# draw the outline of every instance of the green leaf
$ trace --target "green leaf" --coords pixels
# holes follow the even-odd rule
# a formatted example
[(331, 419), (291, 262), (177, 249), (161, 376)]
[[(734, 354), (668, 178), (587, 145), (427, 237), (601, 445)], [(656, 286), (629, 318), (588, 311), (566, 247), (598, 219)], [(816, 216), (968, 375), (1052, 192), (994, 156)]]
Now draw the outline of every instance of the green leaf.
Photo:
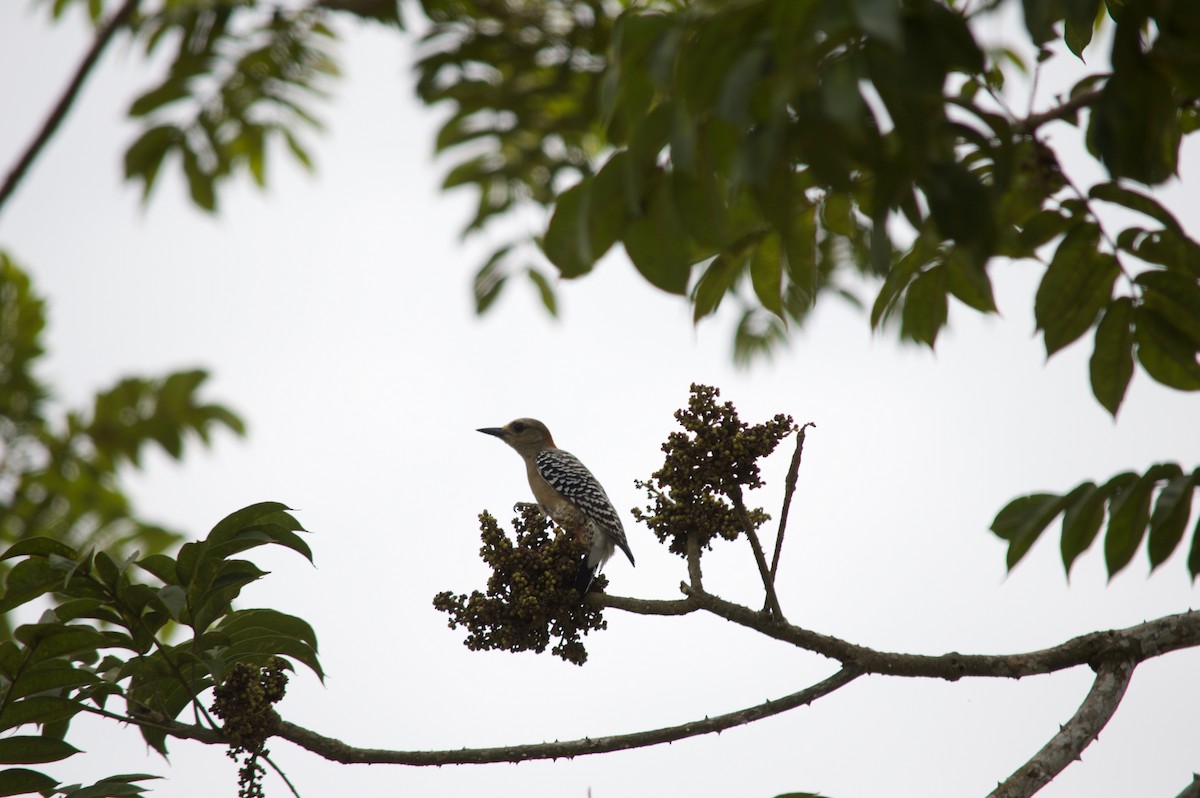
[(186, 593), (179, 585), (169, 584), (159, 590), (157, 596), (161, 604), (167, 611), (173, 620), (179, 621), (186, 602)]
[(1027, 495), (1013, 500), (998, 513), (992, 523), (991, 530), (1000, 538), (1008, 541), (1007, 568), (1011, 571), (1022, 558), (1048, 525), (1061, 510), (1067, 498), (1053, 494), (1040, 493)]
[(50, 794), (60, 782), (43, 773), (23, 768), (8, 768), (0, 771), (0, 796), (25, 795), (35, 793)]
[(947, 287), (952, 294), (969, 307), (985, 313), (995, 313), (997, 309), (990, 279), (985, 268), (960, 250), (956, 249), (946, 261), (947, 279)]
[(192, 200), (199, 208), (211, 212), (216, 210), (215, 180), (214, 175), (202, 167), (199, 156), (183, 141), (181, 148), (184, 172)]
[(547, 311), (553, 316), (557, 316), (557, 308), (555, 292), (553, 288), (544, 274), (538, 270), (531, 268), (526, 271), (537, 289), (542, 302)]
[(511, 250), (512, 246), (502, 246), (493, 252), (476, 274), (473, 286), (477, 314), (481, 315), (487, 311), (498, 297), (505, 283), (506, 279), (503, 269), (504, 259)]
[(1198, 518), (1197, 523), (1193, 531), (1192, 545), (1190, 549), (1187, 563), (1190, 574), (1194, 583), (1197, 577), (1200, 576), (1200, 518)]
[(8, 696), (10, 700), (37, 693), (96, 684), (102, 680), (93, 673), (74, 667), (63, 660), (49, 660), (23, 671), (10, 689)]
[(1170, 230), (1177, 234), (1183, 234), (1181, 226), (1172, 214), (1156, 200), (1145, 194), (1122, 186), (1114, 182), (1096, 184), (1089, 192), (1089, 197), (1118, 204), (1157, 220)]
[(942, 235), (968, 247), (978, 247), (977, 252), (989, 253), (995, 236), (994, 210), (990, 194), (975, 175), (959, 162), (932, 165), (928, 176), (923, 180), (921, 187), (927, 197), (934, 222)]
[(52, 555), (57, 555), (70, 560), (76, 560), (80, 557), (77, 551), (63, 542), (51, 538), (38, 536), (21, 540), (8, 547), (0, 557), (0, 561), (20, 556), (48, 557)]
[(1141, 27), (1146, 21), (1133, 11), (1119, 16), (1112, 48), (1113, 74), (1105, 84), (1091, 114), (1088, 135), (1089, 148), (1096, 152), (1114, 178), (1125, 177), (1147, 185), (1158, 185), (1176, 174), (1181, 133), (1178, 122), (1179, 101), (1170, 80), (1157, 68), (1143, 48)]
[(56, 696), (34, 696), (27, 698), (8, 702), (0, 713), (0, 730), (6, 730), (27, 724), (47, 724), (73, 717), (84, 708), (79, 702)]
[(914, 277), (922, 267), (936, 256), (936, 250), (929, 243), (928, 236), (922, 235), (914, 243), (911, 249), (889, 270), (873, 306), (871, 314), (871, 327), (876, 330), (882, 321), (890, 315), (897, 302)]
[(1110, 580), (1128, 565), (1144, 537), (1149, 517), (1153, 489), (1157, 481), (1146, 474), (1114, 497), (1111, 503), (1108, 527), (1105, 537), (1105, 558)]
[(779, 236), (775, 233), (769, 233), (761, 238), (753, 249), (750, 261), (750, 269), (751, 281), (756, 295), (765, 308), (781, 318), (783, 317), (782, 291), (783, 287), (783, 255)]
[(587, 179), (559, 195), (545, 234), (541, 242), (542, 249), (549, 260), (557, 267), (564, 278), (573, 278), (588, 273), (594, 265), (588, 236), (587, 201), (588, 183)]
[(176, 584), (178, 577), (176, 567), (176, 560), (164, 554), (153, 554), (134, 563), (167, 584)]
[(1035, 300), (1035, 313), (1038, 329), (1043, 330), (1048, 357), (1077, 339), (1092, 326), (1101, 310), (1107, 306), (1111, 298), (1113, 285), (1121, 270), (1112, 255), (1098, 251), (1100, 233), (1097, 225), (1089, 222), (1074, 226), (1059, 245), (1038, 289)]
[(1094, 350), (1089, 363), (1089, 370), (1092, 389), (1097, 400), (1115, 417), (1123, 400), (1133, 373), (1133, 356), (1134, 334), (1133, 330), (1134, 306), (1130, 297), (1118, 297), (1109, 304), (1096, 330)]
[(1159, 494), (1150, 519), (1150, 529), (1148, 547), (1152, 572), (1171, 555), (1182, 540), (1182, 535), (1190, 517), (1196, 474), (1181, 474), (1171, 479)]
[(709, 264), (695, 287), (692, 300), (694, 306), (693, 321), (697, 322), (716, 311), (725, 295), (733, 288), (745, 267), (745, 256), (722, 252)]
[(88, 626), (48, 623), (22, 625), (15, 630), (14, 636), (32, 650), (32, 661), (41, 661), (61, 657), (66, 657), (106, 647), (109, 640), (102, 633)]
[(1192, 276), (1169, 270), (1152, 270), (1138, 275), (1135, 282), (1143, 288), (1144, 306), (1160, 315), (1188, 339), (1193, 349), (1200, 349), (1200, 281)]
[(184, 80), (168, 78), (163, 84), (139, 96), (133, 103), (127, 112), (129, 116), (136, 118), (146, 116), (164, 106), (189, 96), (189, 84)]
[(901, 20), (901, 4), (893, 0), (852, 0), (852, 6), (857, 24), (868, 35), (886, 44), (893, 49), (898, 51), (903, 49), (903, 40)]
[(1064, 0), (1065, 21), (1064, 32), (1064, 39), (1071, 52), (1083, 61), (1082, 53), (1091, 41), (1100, 5), (1102, 0)]
[(37, 598), (61, 586), (63, 581), (63, 574), (48, 563), (46, 559), (34, 558), (17, 563), (8, 574), (5, 585), (5, 591), (0, 601), (0, 614), (6, 613), (19, 606)]
[(63, 798), (117, 798), (121, 796), (141, 796), (149, 787), (130, 783), (135, 781), (160, 777), (141, 774), (134, 774), (127, 776), (113, 776), (102, 779), (93, 785), (67, 793)]
[(1196, 363), (1196, 348), (1168, 319), (1148, 307), (1143, 306), (1135, 309), (1135, 338), (1138, 360), (1153, 379), (1167, 386), (1181, 390), (1200, 390), (1200, 364)]
[(946, 272), (944, 265), (938, 264), (920, 274), (911, 284), (906, 294), (902, 318), (902, 334), (933, 347), (939, 332), (947, 321)]
[(655, 286), (671, 294), (685, 295), (689, 284), (691, 264), (700, 259), (699, 254), (693, 251), (673, 199), (669, 180), (659, 179), (650, 199), (649, 206), (641, 217), (630, 222), (626, 230), (624, 243), (627, 253), (642, 276)]
[[(1097, 487), (1094, 483), (1086, 482), (1074, 489), (1065, 498), (1066, 507), (1063, 519), (1061, 543), (1061, 555), (1068, 578), (1073, 564), (1077, 557), (1089, 548), (1095, 540), (1105, 515), (1105, 504), (1108, 497), (1107, 491)], [(1129, 473), (1129, 479), (1136, 479), (1136, 475)]]
[(0, 739), (0, 764), (37, 764), (61, 760), (80, 752), (79, 749), (61, 740), (40, 736), (29, 736), (17, 735)]

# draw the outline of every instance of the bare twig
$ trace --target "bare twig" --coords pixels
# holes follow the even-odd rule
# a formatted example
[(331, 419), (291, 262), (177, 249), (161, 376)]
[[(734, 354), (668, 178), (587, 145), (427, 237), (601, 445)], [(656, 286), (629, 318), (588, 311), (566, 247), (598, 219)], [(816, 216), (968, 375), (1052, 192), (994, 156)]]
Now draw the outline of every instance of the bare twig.
[(746, 724), (809, 704), (853, 681), (859, 674), (852, 669), (843, 669), (823, 681), (784, 697), (735, 712), (664, 728), (621, 735), (558, 742), (488, 748), (435, 751), (397, 751), (357, 748), (283, 721), (279, 725), (279, 736), (327, 759), (343, 763), (381, 763), (420, 766), (457, 764), (475, 764), (565, 758), (650, 746), (720, 731)]
[(755, 530), (755, 526), (744, 504), (739, 487), (735, 485), (733, 489), (728, 494), (734, 506), (735, 511), (751, 545), (763, 584), (766, 596), (766, 605), (776, 620), (783, 623), (785, 619), (775, 589), (774, 583), (762, 547)]
[(781, 509), (779, 525), (770, 570), (770, 574), (772, 581), (776, 579), (790, 507), (798, 480), (798, 471), (801, 463), (807, 428), (816, 426), (813, 422), (808, 422), (799, 427), (797, 434), (796, 447), (789, 468), (785, 482), (785, 493)]
[(269, 756), (264, 753), (261, 756), (283, 781), (295, 798), (301, 798), (298, 791), (286, 774)]
[(1028, 798), (1050, 782), (1072, 762), (1079, 759), (1084, 749), (1095, 739), (1111, 718), (1124, 695), (1135, 667), (1135, 662), (1125, 659), (1105, 660), (1100, 667), (1092, 687), (1077, 712), (1041, 750), (992, 792), (988, 798)]
[(139, 0), (126, 0), (100, 29), (64, 92), (37, 133), (8, 174), (0, 190), (0, 210), (5, 205), (32, 164), (56, 132), (102, 53), (120, 28), (126, 23), (136, 9)]

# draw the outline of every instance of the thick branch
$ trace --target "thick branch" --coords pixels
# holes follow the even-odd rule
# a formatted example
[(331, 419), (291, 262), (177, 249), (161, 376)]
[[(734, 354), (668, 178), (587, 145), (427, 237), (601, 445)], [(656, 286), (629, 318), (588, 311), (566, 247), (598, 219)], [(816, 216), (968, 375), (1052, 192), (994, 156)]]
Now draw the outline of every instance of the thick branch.
[(1121, 630), (1088, 633), (1051, 648), (1019, 654), (999, 655), (966, 655), (955, 652), (939, 655), (925, 655), (883, 652), (774, 620), (747, 607), (701, 592), (692, 592), (690, 597), (702, 609), (768, 636), (839, 661), (867, 673), (955, 680), (966, 676), (1016, 678), (1053, 672), (1081, 665), (1090, 665), (1122, 654), (1138, 662), (1177, 650), (1200, 646), (1200, 611), (1195, 610), (1154, 620)]
[(1124, 695), (1135, 667), (1133, 660), (1106, 660), (1100, 667), (1092, 688), (1076, 713), (1040, 751), (990, 794), (989, 798), (1028, 798), (1050, 782), (1072, 762), (1079, 759), (1084, 749), (1095, 739), (1111, 718)]
[(809, 704), (851, 682), (860, 674), (852, 669), (843, 669), (822, 682), (779, 699), (727, 714), (670, 727), (622, 735), (548, 743), (487, 748), (434, 751), (398, 751), (357, 748), (284, 721), (280, 722), (277, 735), (327, 759), (347, 764), (354, 763), (398, 764), (418, 766), (461, 764), (478, 764), (564, 758), (651, 746), (724, 730), (749, 723)]
[(28, 170), (56, 132), (80, 91), (84, 83), (105, 49), (117, 32), (130, 19), (139, 0), (126, 0), (99, 31), (64, 92), (36, 135), (10, 171), (0, 189), (0, 210), (4, 206)]

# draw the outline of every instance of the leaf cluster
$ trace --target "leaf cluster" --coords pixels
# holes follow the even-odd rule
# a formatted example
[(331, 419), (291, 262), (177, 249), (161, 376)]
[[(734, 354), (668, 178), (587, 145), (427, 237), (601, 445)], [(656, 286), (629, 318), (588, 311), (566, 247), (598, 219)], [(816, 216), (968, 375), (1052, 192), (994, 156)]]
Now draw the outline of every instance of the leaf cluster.
[[(534, 3), (513, 3), (500, 0), (423, 0), (422, 6), (432, 25), (421, 41), (422, 53), (416, 65), (418, 96), (429, 105), (450, 104), (453, 110), (436, 137), (437, 152), (453, 151), (458, 159), (444, 179), (443, 188), (470, 186), (478, 193), (477, 209), (463, 233), (480, 229), (490, 220), (527, 203), (549, 207), (562, 185), (588, 173), (604, 139), (593, 115), (600, 91), (600, 74), (612, 32), (612, 4), (603, 0), (550, 0)], [(491, 306), (512, 275), (527, 273), (551, 314), (557, 312), (554, 291), (542, 270), (519, 262), (520, 254), (528, 249), (510, 244), (498, 248), (476, 274), (475, 285), (476, 310), (483, 313)]]
[[(1105, 562), (1110, 578), (1128, 566), (1144, 540), (1152, 571), (1160, 566), (1182, 543), (1191, 516), (1194, 493), (1200, 485), (1200, 467), (1186, 474), (1175, 462), (1153, 465), (1142, 474), (1130, 471), (1119, 474), (1099, 486), (1092, 481), (1084, 482), (1065, 494), (1038, 493), (1016, 498), (998, 513), (991, 526), (993, 532), (1008, 543), (1007, 563), (1010, 570), (1020, 561), (1050, 524), (1061, 514), (1061, 556), (1068, 575), (1076, 558), (1096, 542), (1103, 527)], [(1193, 530), (1187, 566), (1193, 580), (1200, 575), (1200, 522), (1199, 518)]]
[[(50, 391), (36, 375), (46, 321), (45, 304), (33, 288), (27, 275), (7, 254), (0, 252), (0, 535), (0, 544), (13, 543), (32, 536), (50, 536), (77, 548), (104, 547), (118, 560), (124, 560), (134, 545), (147, 554), (163, 551), (180, 540), (181, 534), (138, 518), (119, 480), (122, 468), (139, 466), (144, 452), (154, 446), (177, 460), (182, 457), (186, 438), (193, 436), (208, 444), (214, 428), (243, 434), (243, 423), (228, 407), (203, 401), (200, 393), (208, 373), (199, 370), (183, 371), (160, 378), (127, 378), (96, 395), (89, 409), (69, 411), (62, 422), (50, 418), (46, 401)], [(9, 566), (0, 562), (0, 580)]]
[[(464, 643), (469, 650), (543, 651), (554, 641), (551, 654), (581, 666), (588, 658), (581, 636), (607, 627), (600, 610), (582, 602), (574, 584), (578, 568), (587, 548), (571, 534), (556, 527), (534, 506), (527, 506), (513, 522), (516, 540), (510, 539), (491, 514), (484, 512), (479, 515), (482, 543), (481, 558), (492, 570), (485, 594), (475, 590), (469, 595), (445, 591), (434, 596), (433, 607), (450, 615), (449, 628), (464, 627), (469, 631)], [(602, 591), (608, 582), (601, 574), (593, 583), (593, 591)]]
[[(74, 715), (88, 711), (136, 723), (148, 745), (165, 756), (169, 725), (190, 705), (197, 721), (219, 730), (199, 700), (204, 690), (222, 683), (237, 666), (287, 668), (297, 660), (322, 677), (314, 632), (304, 620), (270, 609), (234, 609), (232, 603), (244, 587), (267, 574), (250, 561), (234, 556), (263, 544), (289, 547), (311, 561), (311, 550), (296, 533), (303, 530), (284, 505), (267, 501), (239, 510), (219, 522), (205, 539), (185, 544), (175, 558), (162, 553), (118, 559), (103, 551), (77, 549), (51, 537), (30, 537), (6, 549), (0, 560), (13, 563), (0, 596), (0, 614), (47, 596), (56, 600), (56, 607), (45, 611), (37, 622), (18, 626), (11, 638), (0, 642), (0, 731), (36, 724), (42, 733), (6, 737), (0, 759), (4, 764), (39, 764), (62, 760), (78, 751), (65, 740)], [(52, 790), (59, 783), (47, 775), (18, 768), (0, 772), (0, 786), (39, 783), (39, 790)], [(142, 788), (132, 785), (124, 792), (86, 792), (81, 795), (134, 794)], [(124, 701), (124, 715), (107, 708), (113, 697)], [(281, 682), (271, 676), (272, 691), (263, 696), (281, 695)], [(248, 737), (239, 731), (235, 744), (244, 744)], [(182, 630), (186, 639), (169, 642)], [(116, 777), (134, 782), (143, 776)]]
[(312, 101), (323, 98), (325, 83), (339, 72), (330, 47), (335, 35), (326, 23), (327, 11), (315, 5), (294, 9), (254, 2), (220, 2), (186, 3), (166, 2), (157, 10), (134, 17), (130, 26), (149, 57), (168, 42), (175, 47), (166, 76), (160, 83), (137, 97), (129, 108), (130, 117), (143, 123), (143, 131), (125, 152), (125, 177), (141, 184), (144, 199), (149, 197), (164, 161), (177, 156), (195, 205), (209, 211), (216, 210), (218, 186), (240, 172), (247, 174), (260, 186), (265, 185), (268, 148), (272, 140), (281, 141), (300, 164), (311, 169), (311, 159), (298, 134), (303, 128), (320, 129), (321, 124), (311, 109)]
[[(768, 456), (785, 437), (797, 429), (790, 415), (777, 415), (768, 421), (752, 426), (741, 420), (732, 402), (718, 403), (719, 389), (693, 383), (687, 408), (676, 411), (675, 417), (684, 431), (671, 433), (661, 448), (666, 455), (663, 466), (646, 481), (638, 481), (638, 486), (646, 490), (651, 503), (645, 509), (633, 508), (634, 517), (649, 527), (661, 542), (668, 543), (671, 552), (686, 557), (688, 536), (694, 535), (701, 547), (709, 548), (716, 537), (732, 540), (745, 533), (746, 525), (738, 510), (744, 491), (762, 487), (759, 461)], [(760, 508), (746, 510), (755, 530), (771, 517)]]
[[(619, 242), (648, 283), (689, 298), (697, 321), (715, 312), (728, 295), (742, 304), (734, 355), (739, 362), (772, 350), (824, 291), (857, 301), (847, 287), (866, 278), (882, 281), (871, 309), (872, 326), (897, 323), (901, 337), (933, 346), (947, 320), (950, 297), (984, 314), (996, 311), (989, 270), (997, 258), (1039, 258), (1054, 245), (1038, 300), (1038, 323), (1051, 354), (1096, 326), (1102, 312), (1113, 316), (1097, 339), (1093, 391), (1112, 413), (1119, 406), (1132, 352), (1154, 380), (1191, 390), (1198, 374), (1191, 325), (1141, 302), (1146, 281), (1130, 269), (1129, 257), (1151, 263), (1149, 282), (1163, 269), (1189, 281), (1180, 305), (1196, 292), (1196, 245), (1165, 210), (1126, 183), (1160, 184), (1175, 174), (1181, 138), (1200, 127), (1200, 94), (1193, 54), (1200, 49), (1200, 29), (1186, 0), (1022, 4), (1028, 35), (1046, 60), (1060, 29), (1070, 52), (1081, 57), (1105, 11), (1114, 26), (1111, 73), (1087, 73), (1057, 108), (1024, 119), (1011, 112), (1002, 94), (1006, 71), (1029, 69), (1012, 50), (982, 48), (974, 32), (1002, 2), (967, 6), (930, 0), (753, 0), (739, 3), (541, 4), (453, 3), (457, 16), (439, 23), (456, 43), (421, 63), (422, 99), (455, 104), (438, 149), (468, 144), (469, 158), (453, 168), (446, 185), (473, 185), (481, 200), (470, 230), (523, 201), (555, 206), (540, 247), (564, 278), (581, 277)], [(1060, 170), (1056, 151), (1037, 137), (1040, 126), (1058, 121), (1076, 124), (1087, 110), (1086, 145), (1112, 178), (1083, 195)], [(499, 291), (514, 247), (506, 245), (487, 262), (476, 278), (477, 307), (486, 310)], [(1108, 234), (1098, 226), (1101, 202), (1146, 212), (1161, 225)], [(1112, 288), (1121, 271), (1135, 284), (1128, 305)], [(536, 15), (549, 34), (532, 36), (525, 25)], [(564, 174), (581, 178), (563, 191)], [(557, 75), (554, 93), (541, 91)]]

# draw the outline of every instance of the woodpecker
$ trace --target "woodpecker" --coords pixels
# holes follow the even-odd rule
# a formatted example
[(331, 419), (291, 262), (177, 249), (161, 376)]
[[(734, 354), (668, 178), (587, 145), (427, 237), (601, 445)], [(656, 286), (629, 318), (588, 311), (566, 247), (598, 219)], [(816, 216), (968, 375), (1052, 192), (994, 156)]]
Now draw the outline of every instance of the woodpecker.
[(545, 425), (535, 419), (519, 418), (500, 428), (482, 428), (477, 431), (499, 438), (515, 450), (525, 461), (528, 480), (534, 496), (543, 512), (561, 526), (577, 535), (590, 548), (580, 564), (575, 586), (582, 596), (586, 593), (596, 575), (618, 546), (634, 565), (634, 558), (628, 545), (620, 518), (601, 484), (575, 456), (557, 447)]

